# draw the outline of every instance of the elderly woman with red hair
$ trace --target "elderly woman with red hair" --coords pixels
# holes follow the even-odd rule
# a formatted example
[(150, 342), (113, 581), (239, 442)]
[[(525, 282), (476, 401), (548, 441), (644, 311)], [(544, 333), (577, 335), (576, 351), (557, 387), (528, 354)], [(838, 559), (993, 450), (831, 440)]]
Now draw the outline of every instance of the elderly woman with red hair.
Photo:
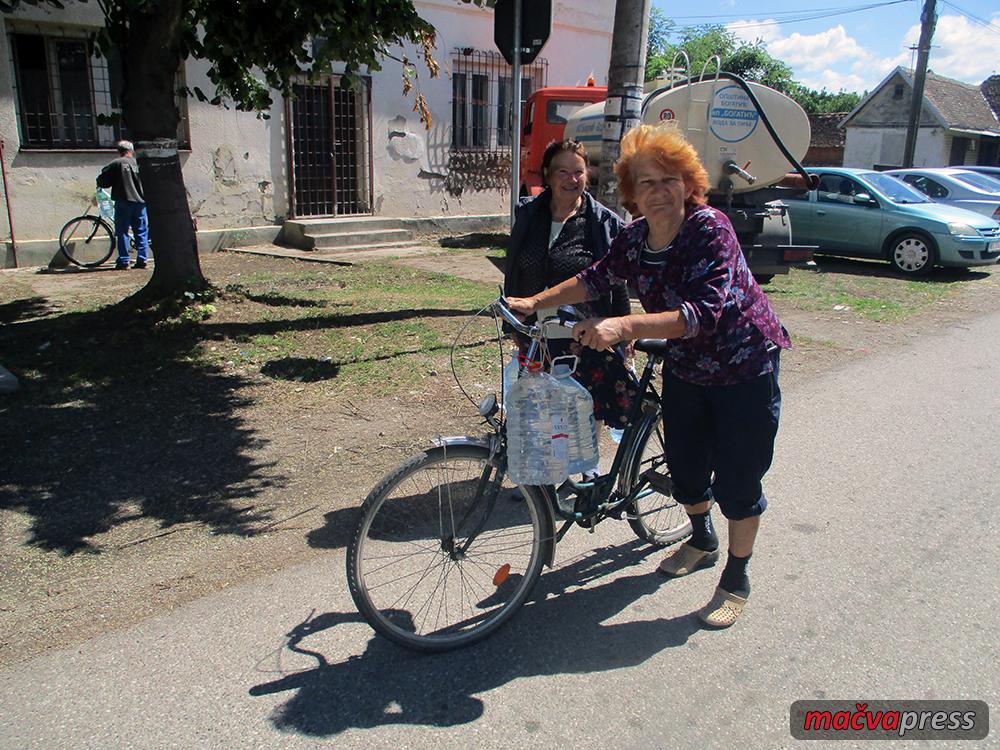
[(621, 317), (588, 319), (575, 326), (574, 335), (583, 345), (602, 350), (617, 342), (646, 338), (667, 339), (663, 371), (664, 443), (676, 500), (684, 505), (692, 524), (692, 536), (661, 563), (660, 570), (671, 577), (682, 576), (716, 563), (720, 544), (709, 514), (714, 501), (728, 521), (729, 543), (727, 562), (711, 600), (698, 613), (703, 624), (726, 628), (736, 622), (750, 595), (747, 568), (766, 502), (760, 482), (771, 464), (780, 408), (778, 377), (780, 349), (790, 347), (789, 337), (749, 270), (732, 225), (724, 214), (706, 204), (708, 176), (695, 150), (675, 127), (642, 125), (624, 136), (615, 170), (623, 203), (636, 207), (641, 218), (621, 230), (607, 255), (569, 280), (533, 296), (509, 300), (512, 310), (527, 315), (539, 308), (579, 302), (605, 295), (612, 285), (625, 279), (636, 291), (645, 312)]

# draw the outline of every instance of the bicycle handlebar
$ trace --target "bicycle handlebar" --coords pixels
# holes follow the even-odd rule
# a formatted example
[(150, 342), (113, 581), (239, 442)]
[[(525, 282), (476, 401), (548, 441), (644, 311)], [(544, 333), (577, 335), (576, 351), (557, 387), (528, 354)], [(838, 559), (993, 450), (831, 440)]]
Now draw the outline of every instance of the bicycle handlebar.
[(493, 312), (500, 315), (514, 330), (530, 338), (538, 340), (543, 337), (543, 323), (555, 323), (570, 330), (576, 325), (577, 321), (573, 319), (571, 310), (564, 306), (559, 308), (559, 314), (555, 317), (548, 318), (531, 326), (525, 324), (517, 318), (515, 314), (510, 310), (505, 297), (500, 296), (490, 305)]

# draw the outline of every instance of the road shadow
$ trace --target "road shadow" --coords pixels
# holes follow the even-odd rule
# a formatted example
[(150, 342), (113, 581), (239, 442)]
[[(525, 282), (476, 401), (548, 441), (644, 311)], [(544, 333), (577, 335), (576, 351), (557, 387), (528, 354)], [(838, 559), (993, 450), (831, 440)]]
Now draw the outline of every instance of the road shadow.
[(316, 660), (316, 666), (252, 686), (248, 694), (258, 696), (293, 692), (286, 702), (275, 709), (270, 718), (276, 729), (316, 737), (334, 736), (348, 729), (400, 724), (445, 727), (468, 723), (482, 717), (486, 706), (479, 695), (520, 678), (564, 674), (587, 674), (638, 665), (665, 649), (684, 645), (701, 627), (694, 613), (606, 624), (607, 620), (669, 583), (646, 559), (656, 549), (635, 542), (596, 550), (561, 568), (543, 574), (531, 599), (513, 619), (486, 641), (460, 651), (429, 656), (408, 651), (379, 636), (371, 637), (363, 654), (332, 664), (320, 650), (306, 646), (308, 637), (343, 624), (363, 622), (357, 613), (327, 613), (307, 619), (288, 632), (286, 648)]
[(4, 352), (5, 366), (17, 375), (23, 387), (0, 401), (0, 455), (4, 464), (0, 480), (0, 510), (20, 512), (30, 517), (29, 545), (66, 554), (101, 551), (99, 535), (138, 517), (154, 518), (163, 530), (188, 521), (206, 525), (213, 533), (246, 535), (272, 519), (270, 510), (254, 506), (253, 498), (268, 488), (285, 484), (273, 465), (254, 459), (265, 443), (237, 414), (252, 402), (241, 393), (251, 384), (247, 380), (204, 363), (196, 354), (201, 341), (199, 326), (166, 321), (118, 305), (93, 311), (62, 314), (0, 326), (0, 351)]
[(844, 258), (833, 256), (824, 256), (816, 255), (815, 272), (878, 278), (895, 279), (901, 281), (922, 281), (936, 283), (956, 283), (980, 280), (990, 276), (989, 272), (969, 268), (935, 267), (926, 276), (914, 277), (905, 277), (893, 269), (889, 263), (882, 261)]

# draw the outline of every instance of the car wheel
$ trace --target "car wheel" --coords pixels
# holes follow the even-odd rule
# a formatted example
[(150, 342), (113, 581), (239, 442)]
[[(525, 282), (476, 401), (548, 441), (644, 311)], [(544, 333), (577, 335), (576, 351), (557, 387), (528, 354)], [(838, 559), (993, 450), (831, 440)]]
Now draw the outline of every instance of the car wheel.
[(919, 276), (928, 274), (935, 265), (937, 252), (933, 241), (925, 235), (914, 232), (909, 232), (892, 237), (888, 244), (888, 260), (897, 271), (907, 276)]

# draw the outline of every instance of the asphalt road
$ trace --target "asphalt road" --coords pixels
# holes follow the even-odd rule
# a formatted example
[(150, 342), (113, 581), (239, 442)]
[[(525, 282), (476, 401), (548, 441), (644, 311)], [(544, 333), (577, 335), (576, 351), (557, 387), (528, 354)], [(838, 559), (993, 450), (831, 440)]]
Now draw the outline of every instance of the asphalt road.
[[(327, 559), (212, 595), (180, 610), (0, 673), (0, 748), (312, 747), (323, 742), (341, 748), (553, 747), (620, 748), (747, 746), (773, 748), (801, 744), (789, 735), (789, 705), (796, 699), (978, 699), (1000, 709), (997, 657), (1000, 594), (996, 441), (1000, 416), (1000, 313), (921, 340), (908, 349), (858, 362), (786, 394), (777, 457), (766, 487), (771, 501), (751, 568), (754, 594), (741, 622), (724, 633), (701, 630), (692, 613), (707, 599), (717, 580), (717, 569), (668, 582), (654, 571), (660, 556), (638, 547), (625, 523), (606, 522), (596, 534), (572, 533), (557, 551), (559, 566), (543, 575), (536, 598), (507, 627), (484, 644), (458, 653), (429, 657), (408, 653), (375, 637), (354, 611), (345, 586), (343, 550), (330, 553)], [(996, 746), (996, 729), (985, 742), (962, 746)]]

